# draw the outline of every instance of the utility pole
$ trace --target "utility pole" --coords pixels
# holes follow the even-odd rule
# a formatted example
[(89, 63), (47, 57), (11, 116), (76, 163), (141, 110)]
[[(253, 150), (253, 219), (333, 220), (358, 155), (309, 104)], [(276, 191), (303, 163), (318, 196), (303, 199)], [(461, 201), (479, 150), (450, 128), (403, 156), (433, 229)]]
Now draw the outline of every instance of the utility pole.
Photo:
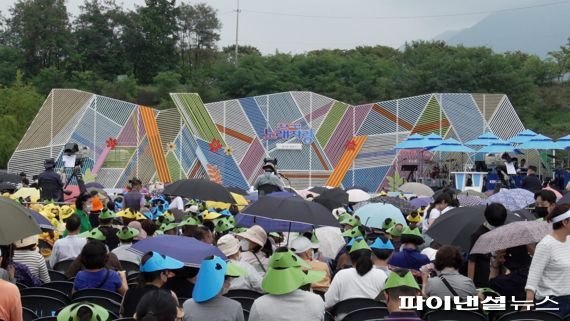
[(239, 25), (239, 16), (240, 12), (239, 5), (239, 0), (237, 0), (236, 19), (236, 31), (235, 50), (235, 63), (236, 67), (238, 63), (238, 43)]

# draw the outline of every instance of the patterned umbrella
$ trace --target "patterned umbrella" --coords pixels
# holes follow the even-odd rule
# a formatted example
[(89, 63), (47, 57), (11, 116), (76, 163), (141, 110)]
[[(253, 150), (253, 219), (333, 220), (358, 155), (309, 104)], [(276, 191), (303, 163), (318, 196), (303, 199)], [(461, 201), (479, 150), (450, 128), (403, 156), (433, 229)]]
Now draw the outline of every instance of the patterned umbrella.
[(486, 199), (484, 203), (486, 204), (497, 203), (503, 204), (507, 209), (511, 211), (515, 211), (526, 207), (534, 202), (534, 195), (532, 192), (522, 189), (503, 189), (498, 193), (493, 195)]
[(410, 193), (415, 194), (419, 196), (431, 197), (434, 195), (434, 191), (428, 186), (427, 185), (415, 182), (410, 182), (404, 184), (398, 188), (401, 191), (405, 193)]
[(482, 254), (491, 253), (499, 250), (538, 242), (545, 236), (552, 231), (552, 224), (542, 221), (520, 221), (507, 224), (487, 233), (483, 234), (478, 240), (471, 251), (471, 254)]
[(410, 204), (416, 208), (425, 207), (429, 205), (433, 200), (431, 197), (419, 197), (421, 198), (417, 198), (410, 200)]
[(456, 196), (461, 206), (476, 206), (481, 204), (485, 201), (483, 199), (477, 196), (473, 196), (463, 195), (461, 194)]
[(415, 210), (416, 208), (407, 200), (401, 198), (386, 196), (380, 196), (370, 199), (371, 204), (372, 203), (382, 203), (389, 204), (393, 205), (399, 209), (405, 214), (407, 214)]
[(488, 196), (484, 193), (476, 191), (468, 190), (466, 191), (465, 191), (458, 193), (462, 195), (473, 196), (477, 196), (483, 199), (486, 199)]

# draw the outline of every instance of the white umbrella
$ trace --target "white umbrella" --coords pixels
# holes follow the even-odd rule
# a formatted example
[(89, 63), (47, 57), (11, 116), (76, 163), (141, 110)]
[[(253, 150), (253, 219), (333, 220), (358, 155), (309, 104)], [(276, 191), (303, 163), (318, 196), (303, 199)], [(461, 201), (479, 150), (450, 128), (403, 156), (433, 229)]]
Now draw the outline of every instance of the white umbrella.
[(367, 201), (370, 199), (370, 195), (364, 191), (360, 189), (351, 189), (346, 191), (348, 193), (349, 197), (349, 202), (354, 203), (362, 202)]
[(421, 196), (430, 197), (434, 195), (434, 191), (428, 186), (424, 184), (415, 182), (408, 182), (410, 183), (406, 183), (399, 187), (399, 190), (405, 193), (410, 193), (418, 195), (416, 196)]

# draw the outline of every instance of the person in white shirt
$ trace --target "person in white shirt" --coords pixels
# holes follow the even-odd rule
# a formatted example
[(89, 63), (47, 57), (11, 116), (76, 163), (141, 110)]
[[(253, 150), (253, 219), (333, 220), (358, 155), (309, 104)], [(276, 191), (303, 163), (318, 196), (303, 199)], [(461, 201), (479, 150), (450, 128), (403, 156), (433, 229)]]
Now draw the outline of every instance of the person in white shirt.
[[(366, 298), (375, 299), (383, 289), (387, 276), (385, 272), (379, 269), (375, 269), (371, 257), (371, 250), (364, 238), (360, 237), (354, 241), (349, 253), (353, 266), (352, 268), (340, 270), (335, 276), (328, 290), (325, 294), (325, 305), (327, 309), (333, 308), (339, 302), (353, 298)], [(337, 320), (344, 318), (344, 315), (337, 315)]]
[(111, 251), (114, 253), (120, 261), (128, 261), (140, 265), (141, 260), (141, 256), (140, 256), (129, 250), (135, 237), (139, 235), (139, 231), (137, 229), (123, 226), (121, 230), (118, 232), (116, 234), (120, 241), (120, 245), (116, 248)]
[(452, 202), (452, 196), (450, 192), (446, 192), (444, 191), (439, 194), (436, 198), (434, 202), (426, 211), (426, 215), (422, 222), (422, 231), (426, 231), (437, 218), (443, 214), (454, 208), (455, 207), (449, 206)]
[(227, 258), (231, 262), (245, 270), (247, 274), (243, 276), (233, 279), (230, 286), (229, 290), (242, 289), (253, 290), (261, 293), (263, 290), (261, 286), (262, 281), (262, 277), (252, 265), (245, 261), (240, 261), (240, 241), (231, 234), (227, 234), (218, 239), (217, 246), (220, 250)]
[(260, 225), (255, 225), (245, 230), (247, 231), (237, 234), (236, 236), (240, 242), (241, 250), (240, 261), (244, 261), (250, 264), (262, 275), (266, 272), (269, 261), (269, 257), (271, 256), (273, 251), (271, 243), (268, 239), (266, 231)]
[(80, 254), (87, 241), (86, 238), (78, 236), (81, 228), (81, 223), (80, 219), (77, 215), (73, 214), (65, 220), (65, 225), (68, 232), (68, 236), (58, 240), (54, 243), (49, 260), (49, 265), (53, 268), (58, 262), (66, 260), (73, 260)]
[(307, 263), (285, 247), (277, 248), (270, 260), (270, 264), (262, 282), (262, 289), (268, 293), (256, 299), (251, 307), (248, 321), (324, 321), (325, 308), (324, 303), (321, 297), (313, 293), (301, 289), (310, 287), (310, 284), (320, 281), (326, 274), (322, 271), (313, 271), (303, 272), (302, 267), (307, 268), (311, 267)]
[(184, 209), (184, 203), (183, 199), (179, 196), (178, 196), (174, 198), (170, 204), (168, 209), (170, 210), (173, 209), (177, 209), (181, 211), (185, 210)]
[(553, 231), (542, 239), (536, 247), (528, 275), (526, 286), (526, 300), (539, 302), (544, 301), (547, 297), (557, 303), (548, 302), (540, 304), (540, 308), (553, 308), (557, 311), (552, 311), (563, 317), (570, 314), (570, 280), (567, 273), (570, 269), (570, 242), (567, 237), (570, 236), (570, 204), (562, 204), (556, 206), (546, 218), (549, 223), (553, 224)]

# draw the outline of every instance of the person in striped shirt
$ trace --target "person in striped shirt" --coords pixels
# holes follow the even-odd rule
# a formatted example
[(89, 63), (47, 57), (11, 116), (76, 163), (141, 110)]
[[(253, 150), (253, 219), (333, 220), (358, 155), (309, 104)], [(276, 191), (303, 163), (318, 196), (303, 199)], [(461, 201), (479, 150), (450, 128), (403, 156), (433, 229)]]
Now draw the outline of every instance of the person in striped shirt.
[(38, 277), (41, 281), (45, 283), (50, 282), (50, 279), (47, 267), (46, 261), (42, 255), (39, 252), (37, 248), (38, 240), (38, 235), (34, 235), (18, 241), (14, 244), (16, 248), (14, 252), (13, 261), (24, 265), (28, 267), (33, 276)]

